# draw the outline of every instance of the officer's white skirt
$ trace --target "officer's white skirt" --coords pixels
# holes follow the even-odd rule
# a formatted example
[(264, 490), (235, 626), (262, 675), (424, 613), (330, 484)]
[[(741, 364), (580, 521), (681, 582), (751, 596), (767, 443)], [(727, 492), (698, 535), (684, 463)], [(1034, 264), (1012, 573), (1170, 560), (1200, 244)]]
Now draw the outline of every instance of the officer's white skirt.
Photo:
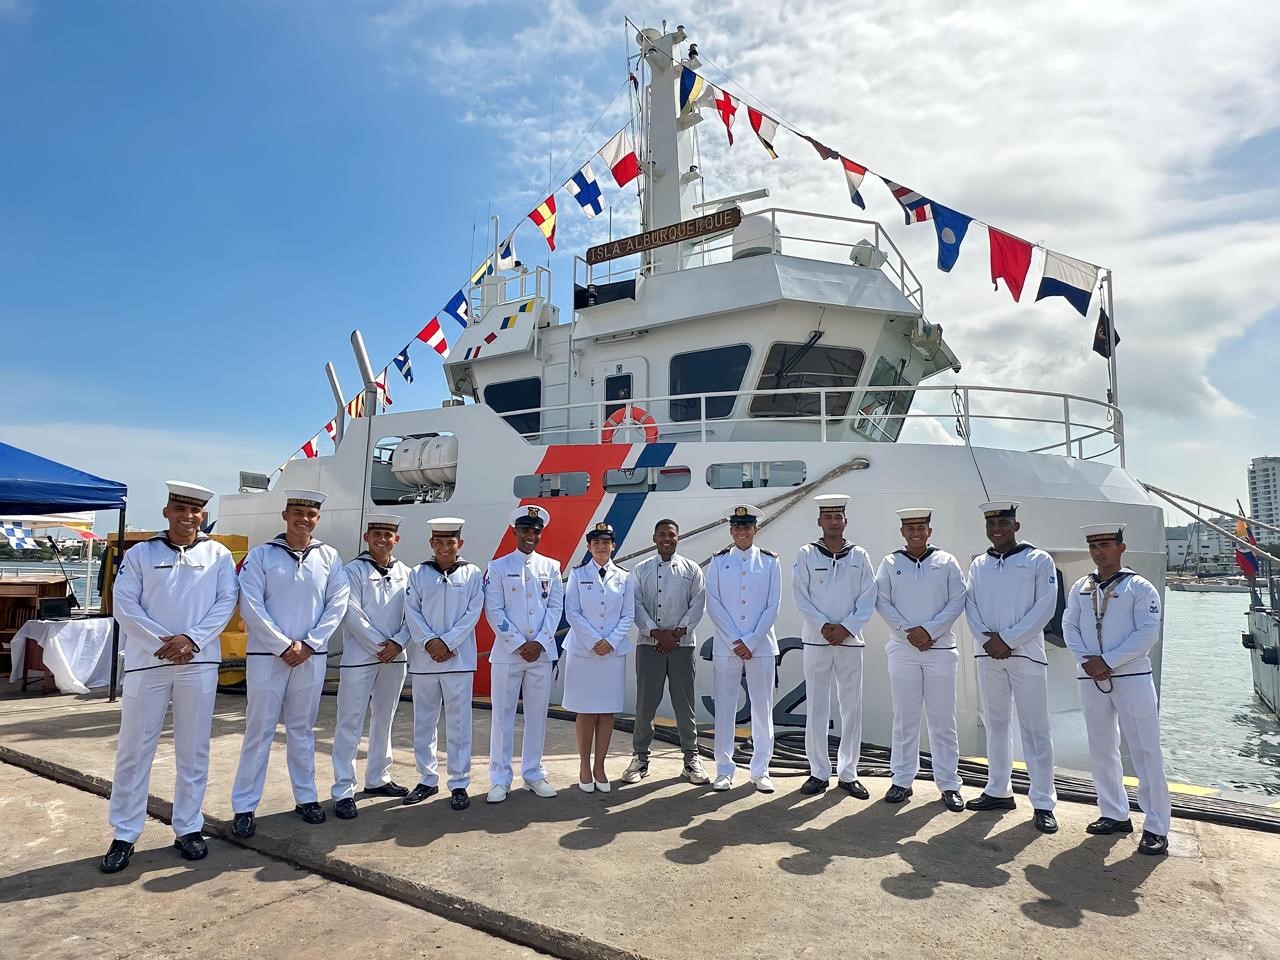
[(626, 658), (622, 656), (601, 656), (593, 654), (586, 656), (570, 654), (563, 659), (565, 673), (563, 703), (564, 708), (579, 713), (616, 713), (622, 711), (624, 704), (626, 669)]

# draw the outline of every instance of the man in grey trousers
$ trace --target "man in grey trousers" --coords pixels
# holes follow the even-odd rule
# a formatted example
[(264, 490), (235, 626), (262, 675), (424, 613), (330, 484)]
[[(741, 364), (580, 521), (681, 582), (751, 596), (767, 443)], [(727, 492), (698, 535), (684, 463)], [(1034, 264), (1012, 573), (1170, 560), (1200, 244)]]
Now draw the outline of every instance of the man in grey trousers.
[(675, 552), (680, 538), (677, 522), (664, 518), (655, 525), (653, 540), (658, 553), (633, 566), (631, 573), (635, 587), (635, 622), (638, 635), (636, 651), (637, 696), (633, 743), (633, 758), (622, 779), (624, 783), (636, 783), (649, 775), (649, 750), (653, 739), (653, 720), (668, 683), (684, 759), (683, 777), (696, 785), (710, 782), (698, 753), (695, 714), (694, 674), (696, 659), (694, 629), (705, 613), (704, 575), (699, 565)]

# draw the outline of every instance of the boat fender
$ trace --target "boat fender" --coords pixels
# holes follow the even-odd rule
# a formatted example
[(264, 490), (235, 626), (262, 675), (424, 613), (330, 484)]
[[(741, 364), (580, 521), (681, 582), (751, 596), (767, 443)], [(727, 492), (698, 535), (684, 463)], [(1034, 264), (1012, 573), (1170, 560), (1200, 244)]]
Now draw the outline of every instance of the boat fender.
[(624, 406), (615, 411), (606, 421), (601, 438), (603, 443), (612, 443), (615, 430), (629, 421), (634, 424), (643, 428), (646, 443), (656, 443), (659, 438), (659, 431), (656, 420), (645, 410), (641, 407), (632, 405), (628, 417), (628, 408)]
[(1246, 649), (1256, 649), (1256, 643), (1252, 633), (1248, 632), (1243, 632), (1241, 638), (1242, 646)]
[(1280, 664), (1280, 648), (1274, 647), (1269, 647), (1261, 649), (1261, 659), (1264, 664), (1275, 666)]

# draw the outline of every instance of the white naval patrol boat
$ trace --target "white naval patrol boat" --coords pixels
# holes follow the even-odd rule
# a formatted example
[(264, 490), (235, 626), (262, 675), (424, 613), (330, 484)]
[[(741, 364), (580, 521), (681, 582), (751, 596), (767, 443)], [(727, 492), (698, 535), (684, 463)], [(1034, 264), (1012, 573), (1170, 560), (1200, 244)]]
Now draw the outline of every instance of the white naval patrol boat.
[[(569, 568), (585, 556), (584, 532), (602, 519), (616, 529), (617, 560), (625, 566), (649, 554), (655, 521), (673, 517), (682, 529), (681, 552), (702, 563), (730, 542), (722, 517), (736, 503), (755, 502), (766, 516), (756, 542), (779, 553), (784, 568), (775, 721), (781, 731), (804, 725), (805, 698), (799, 616), (790, 597), (789, 566), (798, 547), (817, 538), (815, 494), (849, 494), (847, 537), (878, 559), (902, 546), (895, 509), (932, 506), (935, 544), (955, 554), (963, 567), (987, 548), (980, 502), (997, 499), (1019, 500), (1023, 538), (1048, 551), (1057, 562), (1059, 591), (1092, 569), (1078, 527), (1103, 518), (1127, 522), (1128, 564), (1164, 589), (1163, 515), (1124, 467), (1124, 424), (1119, 407), (1099, 399), (996, 385), (930, 384), (932, 377), (962, 369), (935, 320), (927, 319), (922, 284), (878, 222), (767, 206), (767, 191), (703, 202), (693, 159), (699, 112), (677, 116), (677, 91), (686, 37), (677, 31), (643, 30), (637, 38), (649, 73), (640, 119), (642, 235), (575, 257), (572, 314), (563, 322), (547, 269), (498, 270), (474, 289), (471, 317), (443, 368), (451, 398), (441, 408), (340, 418), (335, 453), (287, 463), (272, 489), (222, 496), (218, 529), (260, 543), (279, 532), (283, 487), (315, 488), (328, 494), (318, 535), (348, 558), (357, 554), (366, 513), (392, 511), (405, 517), (398, 555), (412, 565), (429, 557), (427, 519), (446, 514), (466, 519), (464, 556), (481, 565), (514, 548), (506, 517), (516, 505), (542, 505), (552, 514), (540, 550)], [(1073, 661), (1060, 638), (1062, 597), (1049, 636), (1050, 704), (1059, 766), (1088, 769)], [(874, 616), (865, 634), (864, 739), (883, 746), (892, 740), (885, 624)], [(958, 721), (962, 755), (986, 755), (972, 657), (976, 645), (961, 616)], [(711, 670), (699, 674), (700, 723), (712, 720)], [(703, 656), (710, 660), (712, 625), (705, 619), (696, 631)], [(366, 411), (376, 411), (374, 380), (365, 359)], [(488, 665), (482, 653), (474, 693), (488, 695)], [(481, 620), (480, 651), (490, 648), (493, 634)]]

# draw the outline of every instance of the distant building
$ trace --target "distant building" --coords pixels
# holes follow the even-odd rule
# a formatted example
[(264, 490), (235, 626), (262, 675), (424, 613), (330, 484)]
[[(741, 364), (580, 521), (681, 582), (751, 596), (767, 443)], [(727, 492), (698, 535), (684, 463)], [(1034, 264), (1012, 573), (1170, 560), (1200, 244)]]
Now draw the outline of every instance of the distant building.
[[(1167, 567), (1171, 569), (1201, 570), (1205, 572), (1221, 572), (1235, 567), (1235, 546), (1232, 540), (1203, 522), (1197, 522), (1179, 527), (1165, 527)], [(1210, 517), (1208, 522), (1234, 533), (1235, 519), (1226, 517)]]
[[(1253, 459), (1248, 468), (1249, 514), (1254, 519), (1280, 528), (1280, 457), (1267, 456)], [(1261, 528), (1253, 531), (1259, 543), (1280, 542), (1280, 533)]]
[(1191, 544), (1191, 524), (1180, 527), (1165, 527), (1165, 534), (1167, 565), (1168, 569), (1180, 569), (1187, 565), (1188, 552)]

